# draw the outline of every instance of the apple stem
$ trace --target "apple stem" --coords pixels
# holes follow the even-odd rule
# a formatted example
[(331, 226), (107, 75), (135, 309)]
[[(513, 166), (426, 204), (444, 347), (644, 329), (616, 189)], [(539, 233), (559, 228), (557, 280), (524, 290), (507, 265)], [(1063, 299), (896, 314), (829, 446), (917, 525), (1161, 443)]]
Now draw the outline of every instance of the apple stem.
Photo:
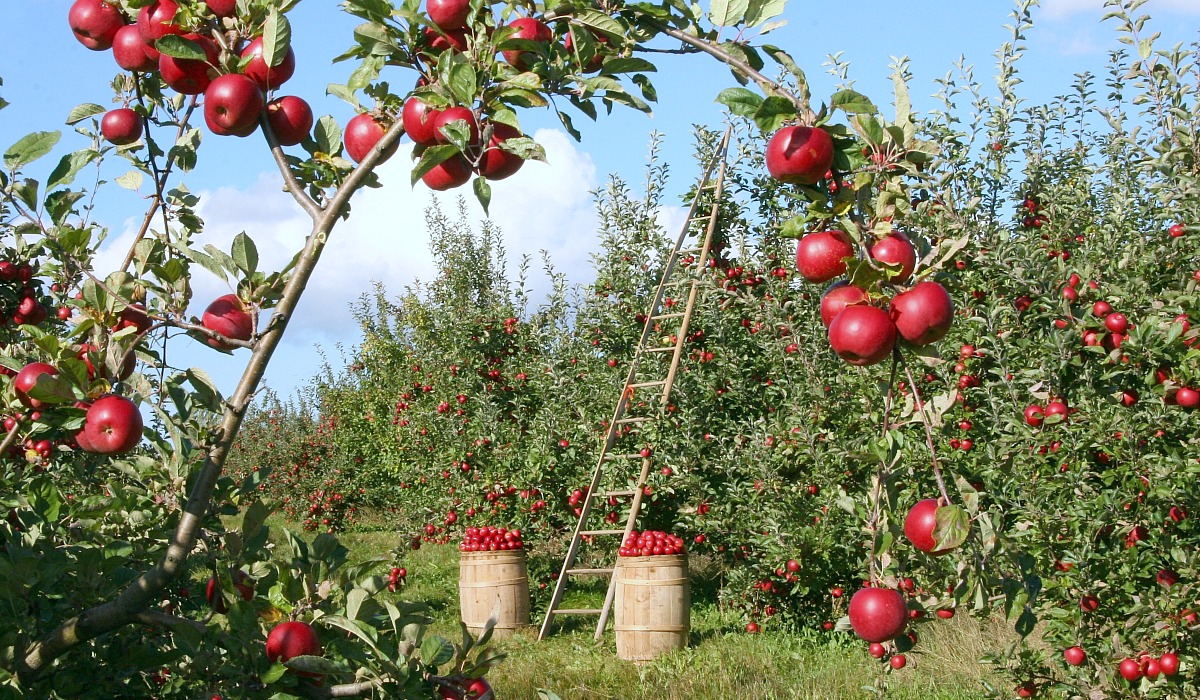
[[(924, 410), (924, 404), (910, 367), (906, 361), (904, 365), (905, 373), (914, 396), (916, 412), (920, 417), (925, 430), (927, 445), (930, 451), (932, 463), (932, 469), (938, 486), (945, 505), (952, 504), (938, 461), (930, 421)], [(900, 356), (898, 348), (895, 353)]]

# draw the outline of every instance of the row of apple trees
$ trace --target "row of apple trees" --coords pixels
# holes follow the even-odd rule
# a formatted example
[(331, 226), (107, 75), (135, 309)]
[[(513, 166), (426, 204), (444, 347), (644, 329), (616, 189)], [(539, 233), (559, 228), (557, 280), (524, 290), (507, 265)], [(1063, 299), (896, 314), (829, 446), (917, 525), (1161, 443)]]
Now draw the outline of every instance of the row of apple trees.
[[(650, 451), (655, 463), (638, 527), (670, 530), (725, 566), (724, 600), (757, 626), (835, 626), (863, 581), (903, 591), (911, 629), (962, 613), (1004, 616), (1024, 643), (996, 643), (1001, 667), (1011, 680), (997, 695), (1192, 697), (1197, 691), (1197, 478), (1200, 468), (1195, 391), (1200, 388), (1198, 219), (1196, 57), (1181, 48), (1158, 48), (1130, 7), (1117, 8), (1111, 21), (1129, 46), (1045, 105), (1028, 106), (1018, 96), (1021, 33), (1030, 29), (1027, 5), (1014, 15), (1015, 39), (999, 53), (1000, 94), (989, 98), (964, 70), (940, 80), (941, 109), (907, 128), (906, 65), (894, 66), (899, 97), (894, 118), (868, 102), (840, 103), (838, 159), (831, 176), (804, 188), (785, 185), (763, 172), (766, 143), (753, 125), (738, 120), (714, 258), (698, 275), (704, 292), (686, 340), (687, 355), (663, 422), (622, 435), (617, 452)], [(366, 337), (300, 404), (276, 404), (258, 413), (238, 459), (239, 470), (272, 467), (267, 486), (289, 516), (311, 530), (337, 529), (370, 508), (419, 541), (456, 543), (468, 525), (518, 526), (535, 551), (534, 574), (545, 585), (559, 562), (673, 236), (656, 224), (668, 172), (653, 148), (642, 191), (613, 176), (595, 196), (601, 237), (591, 282), (572, 288), (547, 264), (551, 293), (531, 299), (527, 258), (511, 280), (499, 234), (434, 209), (426, 215), (439, 277), (397, 296), (381, 288), (375, 300), (356, 309)], [(915, 274), (943, 284), (954, 301), (954, 324), (943, 340), (864, 368), (849, 366), (832, 351), (819, 311), (824, 288), (797, 275), (794, 237), (842, 223), (845, 215), (870, 229), (885, 221), (908, 236), (922, 259)], [(905, 533), (905, 518), (917, 501), (943, 497), (936, 532), (939, 557), (919, 550)], [(628, 500), (614, 497), (598, 504), (599, 519), (623, 524)], [(871, 655), (903, 654), (914, 642), (897, 632)], [(696, 133), (697, 161), (710, 156), (719, 134)], [(737, 115), (756, 116), (740, 92), (721, 97)], [(287, 433), (288, 450), (255, 449)]]

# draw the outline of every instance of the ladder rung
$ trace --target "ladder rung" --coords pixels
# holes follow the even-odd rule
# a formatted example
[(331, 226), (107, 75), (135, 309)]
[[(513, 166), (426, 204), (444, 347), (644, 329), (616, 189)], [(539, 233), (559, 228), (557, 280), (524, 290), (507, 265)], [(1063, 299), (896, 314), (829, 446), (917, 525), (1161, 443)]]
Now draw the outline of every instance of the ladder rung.
[(676, 252), (682, 254), (692, 254), (702, 252), (704, 246), (699, 246), (697, 247), (687, 248), (683, 248)]
[(674, 351), (675, 346), (665, 346), (667, 347), (648, 348), (645, 352), (657, 353)]
[(604, 494), (605, 497), (613, 496), (620, 497), (633, 496), (636, 492), (633, 490), (619, 490), (617, 491), (609, 491)]
[(653, 320), (664, 320), (676, 318), (680, 318), (686, 315), (684, 312), (674, 312), (672, 313), (662, 314), (650, 317)]
[(623, 454), (610, 454), (605, 455), (605, 459), (612, 460), (642, 458), (642, 455), (639, 453)]
[(609, 529), (607, 530), (596, 530), (582, 531), (580, 535), (605, 535), (624, 534), (624, 529)]
[(557, 609), (551, 611), (554, 615), (565, 614), (596, 615), (600, 614), (602, 611), (599, 609)]
[(656, 380), (654, 381), (630, 384), (627, 388), (641, 388), (657, 386), (662, 386), (666, 384), (666, 380)]
[(654, 419), (650, 417), (634, 417), (632, 418), (623, 418), (616, 421), (617, 424), (622, 424), (639, 423), (648, 422)]

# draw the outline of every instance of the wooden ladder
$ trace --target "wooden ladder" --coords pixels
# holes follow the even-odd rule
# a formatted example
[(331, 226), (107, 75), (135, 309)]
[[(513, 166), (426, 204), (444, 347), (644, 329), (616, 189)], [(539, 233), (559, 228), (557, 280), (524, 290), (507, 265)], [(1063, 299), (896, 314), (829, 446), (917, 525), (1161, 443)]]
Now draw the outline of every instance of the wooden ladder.
[[(601, 536), (620, 536), (622, 542), (634, 529), (653, 462), (653, 453), (614, 454), (617, 440), (632, 427), (639, 430), (664, 415), (684, 350), (691, 318), (700, 290), (700, 275), (706, 269), (722, 196), (731, 128), (727, 128), (701, 178), (686, 219), (668, 258), (645, 319), (644, 326), (611, 420), (565, 557), (537, 639), (541, 640), (549, 636), (556, 615), (600, 615), (594, 638), (599, 641), (606, 629), (616, 590), (615, 568), (574, 568), (583, 540)], [(570, 578), (577, 575), (608, 576), (610, 580), (603, 606), (598, 609), (559, 608)], [(594, 502), (613, 497), (632, 497), (624, 529), (592, 529), (589, 525)], [(628, 464), (640, 459), (640, 472), (632, 489), (618, 490), (600, 490), (608, 465)], [(653, 415), (630, 415), (632, 398), (645, 390), (654, 390), (658, 405), (649, 403)], [(664, 305), (669, 289), (687, 289), (687, 300), (681, 312)], [(671, 332), (662, 326), (663, 322), (678, 323), (674, 345), (652, 346), (652, 342)], [(689, 234), (697, 223), (703, 223), (704, 232), (700, 245), (688, 245)], [(689, 256), (688, 273), (677, 275), (680, 260)], [(670, 352), (670, 361), (663, 377), (661, 357)]]

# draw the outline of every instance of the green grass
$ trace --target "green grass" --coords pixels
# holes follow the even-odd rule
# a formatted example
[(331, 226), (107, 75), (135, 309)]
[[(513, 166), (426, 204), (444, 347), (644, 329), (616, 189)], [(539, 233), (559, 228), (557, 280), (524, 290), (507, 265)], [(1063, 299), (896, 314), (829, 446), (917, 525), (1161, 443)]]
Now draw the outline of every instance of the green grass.
[[(539, 687), (552, 690), (564, 700), (657, 700), (796, 699), (885, 698), (897, 700), (967, 700), (985, 696), (981, 683), (989, 678), (988, 669), (977, 661), (1004, 632), (1001, 626), (981, 628), (980, 623), (965, 616), (919, 625), (920, 644), (908, 654), (908, 666), (897, 673), (867, 655), (865, 645), (849, 634), (801, 633), (768, 630), (756, 636), (743, 633), (741, 615), (726, 612), (694, 590), (691, 647), (642, 665), (618, 660), (612, 628), (598, 645), (592, 640), (596, 617), (559, 618), (565, 623), (548, 641), (536, 642), (536, 630), (492, 643), (509, 655), (489, 676), (500, 700), (536, 699)], [(429, 603), (435, 620), (431, 632), (458, 639), (458, 552), (454, 546), (425, 546), (404, 556), (409, 582), (402, 592), (403, 599)], [(391, 532), (352, 532), (341, 537), (355, 559), (378, 555), (400, 546), (399, 537)], [(575, 595), (571, 605), (599, 607), (603, 593), (600, 583)], [(540, 623), (540, 613), (535, 612), (535, 624)]]

